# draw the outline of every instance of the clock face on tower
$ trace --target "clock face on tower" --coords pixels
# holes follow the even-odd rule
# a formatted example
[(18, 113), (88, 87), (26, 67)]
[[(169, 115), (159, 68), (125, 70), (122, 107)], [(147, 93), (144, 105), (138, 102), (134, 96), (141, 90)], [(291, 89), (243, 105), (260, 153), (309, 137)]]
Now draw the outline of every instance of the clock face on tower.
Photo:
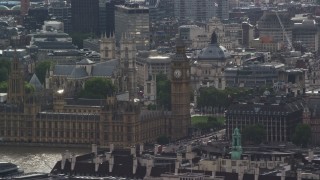
[(176, 78), (180, 78), (182, 74), (181, 72), (182, 71), (178, 69), (174, 71), (174, 77)]

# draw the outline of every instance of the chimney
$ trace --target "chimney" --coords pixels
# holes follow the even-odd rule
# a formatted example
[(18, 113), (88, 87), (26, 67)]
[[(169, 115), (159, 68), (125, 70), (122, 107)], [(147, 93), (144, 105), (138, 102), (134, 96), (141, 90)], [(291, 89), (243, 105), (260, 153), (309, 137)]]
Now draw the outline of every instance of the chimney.
[(257, 163), (254, 171), (254, 179), (257, 180), (259, 179), (259, 167)]
[(158, 146), (160, 145), (156, 144), (155, 143), (154, 150), (154, 155), (158, 154)]
[(71, 171), (74, 171), (74, 169), (76, 162), (76, 158), (75, 154), (73, 154), (71, 160)]
[(180, 167), (180, 163), (177, 159), (175, 162), (175, 175), (178, 175), (178, 171)]
[(69, 159), (70, 159), (71, 154), (70, 153), (67, 149), (65, 152), (66, 153), (62, 153), (61, 168), (63, 171), (64, 169), (66, 160)]
[(100, 157), (96, 156), (94, 159), (95, 167), (95, 172), (97, 172), (99, 168), (99, 163), (100, 165), (101, 161)]
[(181, 164), (182, 160), (182, 154), (181, 153), (177, 153), (177, 159)]
[(310, 148), (308, 151), (308, 162), (311, 163), (313, 161), (314, 157), (314, 153)]
[(110, 144), (110, 153), (113, 153), (114, 149), (114, 144)]
[(281, 180), (285, 180), (286, 175), (284, 167), (282, 170), (281, 168)]
[(297, 180), (301, 180), (302, 179), (301, 176), (301, 172), (302, 174), (301, 169), (297, 169)]
[(130, 149), (131, 156), (132, 154), (135, 158), (136, 156), (136, 150), (135, 146), (131, 146)]
[(146, 176), (149, 177), (150, 177), (152, 168), (153, 166), (153, 160), (154, 159), (151, 158), (147, 159), (147, 161), (146, 167), (147, 165), (146, 169), (147, 167)]
[(138, 166), (137, 162), (137, 158), (135, 156), (133, 159), (133, 174), (136, 174), (137, 166)]
[(114, 158), (111, 154), (108, 162), (109, 164), (109, 172), (111, 173), (113, 171), (114, 159)]
[(97, 154), (97, 145), (96, 144), (92, 144), (92, 154), (93, 152), (96, 157)]
[(64, 153), (60, 154), (62, 155), (61, 166), (61, 170), (64, 170), (64, 168), (66, 160), (66, 154)]
[(140, 149), (139, 153), (142, 154), (144, 150), (144, 145), (142, 144), (140, 144)]

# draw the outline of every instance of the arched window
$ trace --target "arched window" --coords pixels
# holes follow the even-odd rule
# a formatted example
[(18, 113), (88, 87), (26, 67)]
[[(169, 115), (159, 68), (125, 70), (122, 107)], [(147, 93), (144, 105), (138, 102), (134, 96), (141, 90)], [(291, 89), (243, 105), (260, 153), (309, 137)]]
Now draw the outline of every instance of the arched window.
[(126, 47), (125, 50), (125, 57), (127, 60), (129, 55), (128, 54), (128, 47)]
[(106, 57), (110, 56), (108, 55), (109, 53), (109, 48), (107, 47), (106, 46), (105, 50), (104, 54), (105, 52), (104, 56)]

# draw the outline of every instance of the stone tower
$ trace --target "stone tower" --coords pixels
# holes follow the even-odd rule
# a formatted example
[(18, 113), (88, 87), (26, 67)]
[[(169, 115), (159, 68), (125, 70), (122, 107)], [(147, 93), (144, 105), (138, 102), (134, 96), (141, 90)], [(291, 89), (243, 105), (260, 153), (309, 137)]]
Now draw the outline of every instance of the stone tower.
[(100, 47), (101, 61), (109, 60), (111, 59), (115, 59), (116, 49), (116, 43), (115, 38), (113, 34), (110, 34), (108, 38), (106, 34), (105, 34), (101, 36), (100, 43)]
[(172, 111), (171, 130), (171, 136), (172, 140), (179, 139), (188, 136), (188, 130), (191, 124), (190, 109), (190, 65), (185, 53), (185, 47), (182, 41), (179, 38), (176, 43), (176, 54), (171, 63), (171, 105)]
[(128, 91), (129, 93), (129, 98), (132, 100), (136, 95), (137, 88), (136, 83), (136, 48), (135, 43), (133, 37), (127, 36), (128, 35), (123, 35), (121, 40), (120, 43), (120, 75), (121, 79), (119, 84), (119, 88), (120, 92), (123, 92)]
[(11, 63), (11, 72), (9, 76), (8, 87), (8, 95), (7, 102), (10, 103), (14, 104), (18, 104), (22, 105), (22, 104), (24, 101), (24, 70), (23, 66), (20, 62), (19, 59), (15, 52), (15, 54)]

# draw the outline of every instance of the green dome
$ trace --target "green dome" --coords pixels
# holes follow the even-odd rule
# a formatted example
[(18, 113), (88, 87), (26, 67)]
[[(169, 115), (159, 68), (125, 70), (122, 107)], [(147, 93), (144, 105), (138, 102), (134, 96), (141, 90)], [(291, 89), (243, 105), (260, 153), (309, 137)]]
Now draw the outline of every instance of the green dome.
[(3, 10), (10, 10), (7, 6), (1, 5), (0, 6), (0, 11)]
[(16, 5), (12, 7), (11, 10), (20, 10), (21, 6), (20, 5)]

